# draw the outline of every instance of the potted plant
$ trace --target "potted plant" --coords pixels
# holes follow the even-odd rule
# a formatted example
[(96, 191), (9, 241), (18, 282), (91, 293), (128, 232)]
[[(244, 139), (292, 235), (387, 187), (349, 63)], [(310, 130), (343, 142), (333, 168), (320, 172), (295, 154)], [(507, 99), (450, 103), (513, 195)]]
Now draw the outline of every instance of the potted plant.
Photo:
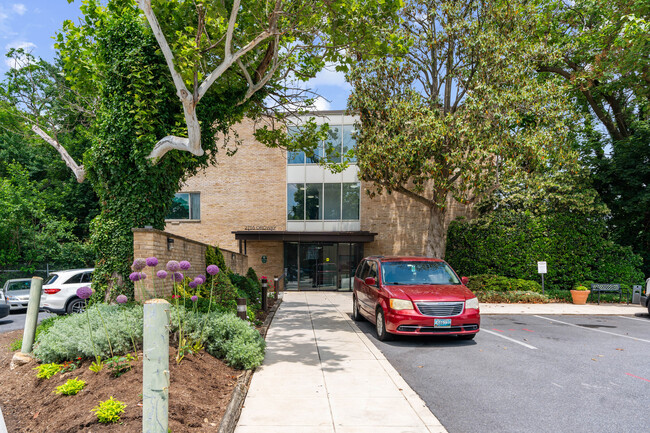
[(582, 305), (586, 304), (587, 299), (591, 291), (585, 286), (579, 285), (570, 291), (572, 296), (572, 300), (574, 304)]

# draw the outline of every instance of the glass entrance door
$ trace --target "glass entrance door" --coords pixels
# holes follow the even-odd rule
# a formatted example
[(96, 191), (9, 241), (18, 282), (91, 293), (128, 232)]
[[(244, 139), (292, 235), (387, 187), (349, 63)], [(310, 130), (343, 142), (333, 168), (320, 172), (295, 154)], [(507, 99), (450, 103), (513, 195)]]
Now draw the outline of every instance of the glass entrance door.
[(357, 265), (362, 258), (363, 245), (358, 243), (312, 242), (285, 242), (284, 247), (285, 269), (288, 290), (351, 290), (351, 280)]

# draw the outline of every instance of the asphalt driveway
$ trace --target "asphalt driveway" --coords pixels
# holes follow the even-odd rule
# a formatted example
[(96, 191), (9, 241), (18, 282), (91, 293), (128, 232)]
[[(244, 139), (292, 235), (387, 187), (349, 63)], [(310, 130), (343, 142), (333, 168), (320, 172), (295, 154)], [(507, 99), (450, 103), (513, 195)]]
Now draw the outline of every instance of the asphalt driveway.
[(451, 338), (402, 338), (386, 343), (378, 342), (373, 326), (362, 321), (359, 326), (451, 433), (523, 432), (637, 432), (648, 431), (650, 421), (647, 406), (650, 389), (650, 317), (646, 314), (620, 316), (508, 315), (482, 315), (482, 330), (473, 342), (461, 341)]

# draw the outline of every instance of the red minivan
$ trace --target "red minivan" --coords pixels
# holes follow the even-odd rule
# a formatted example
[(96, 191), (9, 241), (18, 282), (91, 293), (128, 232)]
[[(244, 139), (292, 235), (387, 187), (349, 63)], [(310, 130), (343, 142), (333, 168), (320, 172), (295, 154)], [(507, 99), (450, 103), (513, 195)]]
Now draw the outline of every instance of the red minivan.
[(455, 335), (462, 339), (472, 339), (479, 331), (480, 323), (479, 302), (475, 295), (465, 286), (466, 278), (459, 278), (453, 269), (443, 260), (423, 257), (395, 257), (371, 256), (362, 260), (355, 273), (353, 297), (353, 319), (358, 321), (363, 317), (375, 324), (379, 340), (383, 341), (389, 339), (393, 334), (404, 335)]

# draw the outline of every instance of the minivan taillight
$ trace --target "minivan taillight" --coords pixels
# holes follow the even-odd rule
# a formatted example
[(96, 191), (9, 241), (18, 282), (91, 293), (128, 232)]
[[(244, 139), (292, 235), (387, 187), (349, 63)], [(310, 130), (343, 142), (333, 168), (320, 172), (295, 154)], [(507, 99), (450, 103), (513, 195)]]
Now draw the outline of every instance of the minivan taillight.
[(61, 291), (61, 289), (55, 288), (51, 288), (47, 289), (44, 289), (44, 293), (47, 294), (55, 294)]

